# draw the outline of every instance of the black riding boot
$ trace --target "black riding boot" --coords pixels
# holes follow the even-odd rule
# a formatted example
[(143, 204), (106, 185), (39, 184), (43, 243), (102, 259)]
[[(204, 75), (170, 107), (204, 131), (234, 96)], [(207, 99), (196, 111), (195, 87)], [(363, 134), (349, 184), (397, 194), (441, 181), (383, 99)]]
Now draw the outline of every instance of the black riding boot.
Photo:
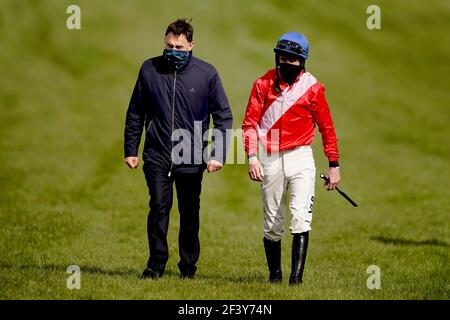
[(302, 283), (302, 277), (306, 260), (308, 243), (309, 237), (309, 232), (302, 233), (293, 235), (292, 250), (292, 269), (289, 281), (289, 285), (296, 285)]
[(264, 245), (267, 262), (270, 274), (269, 275), (269, 282), (275, 283), (282, 281), (281, 260), (281, 240), (277, 241), (273, 241), (263, 238)]

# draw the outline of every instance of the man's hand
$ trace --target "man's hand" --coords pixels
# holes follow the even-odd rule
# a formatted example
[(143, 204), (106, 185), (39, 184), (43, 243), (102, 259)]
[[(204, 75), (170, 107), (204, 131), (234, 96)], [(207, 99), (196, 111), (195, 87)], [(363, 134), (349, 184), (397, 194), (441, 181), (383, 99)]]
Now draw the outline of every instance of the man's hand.
[(224, 165), (220, 162), (215, 160), (209, 160), (207, 164), (207, 172), (209, 173), (214, 172), (220, 170), (223, 166)]
[(256, 181), (262, 182), (264, 175), (262, 166), (259, 160), (260, 159), (255, 158), (257, 159), (252, 159), (251, 163), (249, 160), (249, 168), (248, 173), (251, 180)]
[(327, 190), (333, 190), (337, 187), (340, 180), (341, 179), (340, 176), (339, 168), (337, 167), (330, 167), (328, 171), (328, 173), (329, 183), (325, 182), (324, 186), (327, 186)]
[(136, 169), (138, 166), (139, 161), (138, 157), (126, 157), (125, 159), (125, 163), (132, 169)]

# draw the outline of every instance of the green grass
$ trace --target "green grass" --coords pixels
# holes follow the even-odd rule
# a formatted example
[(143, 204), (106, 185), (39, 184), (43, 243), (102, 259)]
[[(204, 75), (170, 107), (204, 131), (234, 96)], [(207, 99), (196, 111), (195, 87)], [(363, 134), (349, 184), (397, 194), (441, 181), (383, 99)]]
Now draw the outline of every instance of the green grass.
[[(447, 34), (450, 26), (450, 5), (445, 1), (376, 1), (382, 12), (382, 30), (369, 31), (366, 27), (366, 7), (374, 1), (204, 1), (77, 1), (82, 11), (82, 30), (70, 31), (65, 28), (67, 1), (2, 1), (0, 23), (0, 299), (448, 299), (450, 295), (449, 172), (449, 101), (450, 47)], [(146, 221), (148, 197), (142, 170), (130, 171), (123, 164), (122, 141), (125, 112), (138, 70), (143, 60), (161, 53), (163, 34), (168, 23), (179, 17), (192, 17), (195, 30), (195, 55), (214, 64), (219, 71), (233, 108), (235, 128), (240, 128), (252, 82), (273, 65), (273, 46), (278, 36), (289, 29), (304, 32), (310, 40), (311, 53), (307, 68), (325, 84), (339, 139), (341, 158), (342, 186), (361, 206), (353, 208), (335, 193), (323, 191), (317, 184), (313, 223), (304, 286), (292, 288), (287, 285), (269, 285), (262, 243), (262, 214), (259, 186), (248, 179), (245, 165), (227, 165), (222, 172), (205, 176), (201, 204), (201, 253), (196, 280), (179, 280), (177, 266), (178, 211), (172, 210), (169, 234), (170, 256), (165, 277), (157, 281), (144, 281), (139, 278), (147, 259)], [(73, 263), (81, 267), (82, 290), (67, 290), (65, 269)], [(367, 267), (374, 264), (381, 268), (381, 290), (366, 289)], [(282, 243), (283, 272), (289, 275), (291, 235), (286, 234)], [(327, 169), (318, 134), (314, 146), (318, 172)]]

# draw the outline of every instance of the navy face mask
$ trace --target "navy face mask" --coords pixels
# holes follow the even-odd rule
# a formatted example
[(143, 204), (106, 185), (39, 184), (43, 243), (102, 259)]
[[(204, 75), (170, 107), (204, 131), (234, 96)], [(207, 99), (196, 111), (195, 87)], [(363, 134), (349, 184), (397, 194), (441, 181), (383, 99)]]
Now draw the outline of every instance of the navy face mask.
[(294, 65), (287, 63), (281, 63), (280, 65), (279, 63), (280, 69), (280, 73), (283, 80), (290, 85), (292, 85), (295, 81), (297, 77), (300, 73), (302, 69), (302, 67), (300, 66)]
[(163, 56), (174, 69), (177, 70), (184, 66), (186, 64), (190, 57), (192, 53), (191, 51), (184, 51), (172, 49), (164, 49)]

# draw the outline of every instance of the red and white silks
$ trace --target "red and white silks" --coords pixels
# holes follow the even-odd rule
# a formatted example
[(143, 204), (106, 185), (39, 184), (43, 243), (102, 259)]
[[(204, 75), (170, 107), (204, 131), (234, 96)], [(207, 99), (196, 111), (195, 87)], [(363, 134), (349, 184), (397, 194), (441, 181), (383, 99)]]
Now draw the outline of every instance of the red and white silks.
[(315, 133), (315, 125), (317, 125), (322, 136), (324, 152), (329, 161), (337, 161), (339, 157), (337, 145), (337, 140), (330, 111), (324, 93), (324, 86), (320, 83), (309, 72), (302, 72), (294, 83), (290, 86), (281, 81), (280, 84), (282, 91), (280, 95), (275, 89), (275, 68), (267, 72), (264, 76), (255, 81), (251, 93), (242, 127), (244, 139), (244, 146), (247, 154), (252, 155), (258, 154), (258, 140), (269, 153), (289, 150), (300, 146), (312, 144)]

